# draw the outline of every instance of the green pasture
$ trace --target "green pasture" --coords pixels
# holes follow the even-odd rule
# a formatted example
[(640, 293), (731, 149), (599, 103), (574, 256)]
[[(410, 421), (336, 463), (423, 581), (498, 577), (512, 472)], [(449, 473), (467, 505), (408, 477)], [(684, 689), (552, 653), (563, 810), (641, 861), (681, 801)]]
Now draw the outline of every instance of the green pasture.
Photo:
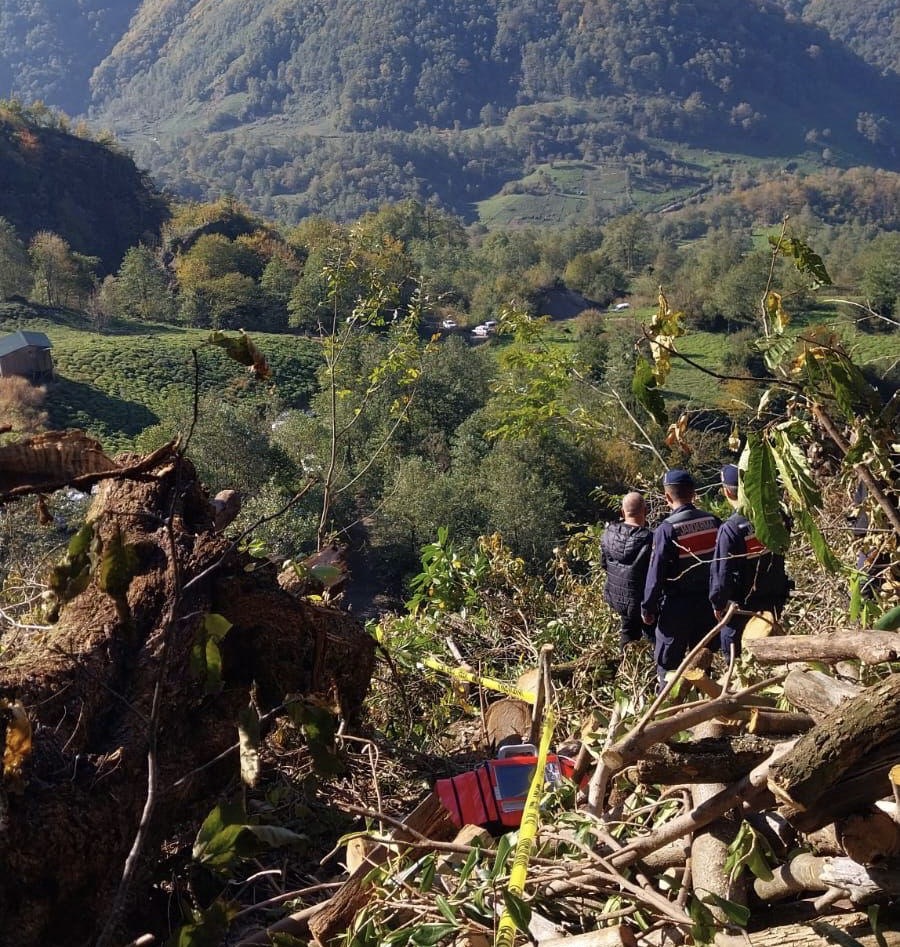
[[(668, 404), (685, 404), (695, 407), (722, 405), (733, 396), (724, 382), (706, 373), (744, 375), (741, 369), (724, 369), (726, 351), (735, 343), (729, 333), (690, 329), (676, 341), (677, 351), (691, 361), (673, 357), (671, 370), (663, 390), (663, 395)], [(810, 332), (816, 327), (823, 327), (835, 333), (858, 365), (872, 368), (880, 375), (900, 361), (900, 344), (895, 335), (861, 331), (857, 326), (852, 309), (843, 305), (824, 305), (795, 318), (788, 328), (788, 334), (797, 335)], [(607, 332), (612, 333), (624, 329), (631, 333), (637, 325), (650, 323), (656, 307), (633, 308), (627, 316), (609, 313)], [(546, 338), (551, 345), (574, 348), (577, 343), (577, 320), (557, 320), (548, 324)]]
[(230, 359), (221, 348), (207, 344), (210, 331), (184, 329), (168, 325), (120, 324), (99, 334), (78, 314), (62, 313), (23, 320), (12, 307), (0, 307), (0, 334), (21, 329), (44, 332), (51, 340), (57, 379), (49, 387), (45, 405), (52, 428), (79, 428), (97, 437), (109, 451), (127, 449), (142, 431), (155, 424), (173, 403), (190, 403), (196, 388), (202, 395), (216, 391), (224, 399), (235, 399), (248, 395), (269, 398), (276, 407), (306, 407), (315, 389), (318, 349), (315, 341), (302, 337), (251, 332), (252, 340), (264, 354), (273, 372), (270, 381), (256, 381), (244, 366)]
[(622, 213), (635, 208), (652, 209), (664, 198), (666, 203), (685, 197), (695, 188), (695, 184), (680, 187), (667, 180), (664, 187), (660, 181), (644, 176), (622, 163), (595, 163), (573, 160), (552, 162), (539, 165), (531, 173), (505, 187), (504, 191), (476, 204), (479, 221), (489, 228), (512, 226), (557, 226), (563, 222), (571, 224), (583, 216), (585, 220)]

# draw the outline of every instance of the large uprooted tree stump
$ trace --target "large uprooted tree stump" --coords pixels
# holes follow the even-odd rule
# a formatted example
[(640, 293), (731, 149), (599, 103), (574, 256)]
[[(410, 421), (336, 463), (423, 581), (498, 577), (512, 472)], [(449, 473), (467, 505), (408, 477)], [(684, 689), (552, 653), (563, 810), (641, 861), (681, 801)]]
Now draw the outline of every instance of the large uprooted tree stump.
[[(155, 794), (144, 856), (150, 858), (173, 825), (202, 818), (236, 773), (236, 720), (254, 690), (261, 713), (278, 705), (287, 694), (310, 694), (328, 700), (351, 725), (360, 713), (373, 665), (373, 642), (347, 614), (300, 601), (279, 587), (273, 568), (257, 568), (213, 527), (212, 509), (191, 465), (174, 447), (155, 456), (152, 468), (134, 473), (134, 458), (117, 462), (124, 473), (106, 470), (89, 516), (92, 527), (84, 572), (61, 580), (71, 594), (50, 629), (17, 642), (14, 653), (4, 652), (0, 666), (0, 698), (9, 706), (21, 702), (33, 728), (33, 751), (16, 783), (0, 780), (0, 944), (4, 947), (61, 947), (92, 942), (107, 923), (148, 797), (148, 765), (155, 763)], [(221, 687), (215, 686), (197, 668), (210, 613), (223, 616), (233, 625), (221, 641)], [(224, 760), (205, 766), (221, 754)]]

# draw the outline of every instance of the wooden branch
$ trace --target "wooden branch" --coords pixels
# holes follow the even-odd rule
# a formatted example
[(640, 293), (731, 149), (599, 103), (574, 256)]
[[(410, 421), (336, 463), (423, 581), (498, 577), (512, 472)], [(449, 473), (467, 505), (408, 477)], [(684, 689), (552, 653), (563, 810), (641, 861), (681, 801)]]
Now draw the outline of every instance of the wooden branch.
[(696, 807), (664, 824), (647, 835), (635, 840), (609, 856), (609, 861), (618, 868), (623, 868), (641, 859), (648, 854), (716, 820), (729, 810), (738, 806), (745, 805), (759, 809), (771, 802), (772, 798), (767, 786), (770, 767), (784, 754), (791, 750), (793, 740), (776, 746), (769, 758), (755, 768), (746, 776)]
[[(701, 892), (707, 892), (736, 903), (745, 904), (747, 891), (744, 873), (733, 879), (726, 867), (730, 848), (738, 831), (739, 821), (724, 815), (694, 833), (690, 850), (690, 860), (693, 890), (702, 898)], [(695, 810), (725, 790), (726, 786), (720, 783), (706, 782), (691, 786), (691, 798)], [(720, 733), (714, 722), (709, 721), (696, 728), (695, 734), (700, 737), (714, 737)], [(710, 909), (718, 922), (725, 925), (729, 919), (718, 906), (712, 905)]]
[(840, 680), (835, 677), (811, 668), (797, 668), (790, 672), (784, 681), (784, 695), (791, 704), (807, 713), (817, 721), (821, 720), (844, 701), (856, 696), (861, 690), (860, 685)]
[(781, 680), (781, 678), (773, 678), (759, 683), (736, 694), (724, 694), (718, 698), (685, 709), (662, 719), (654, 720), (641, 729), (637, 727), (602, 753), (602, 760), (613, 773), (638, 760), (650, 746), (667, 740), (679, 732), (718, 717), (732, 717), (740, 709), (752, 703), (756, 698), (756, 692)]
[(748, 715), (747, 728), (749, 733), (759, 735), (796, 735), (810, 730), (815, 724), (815, 720), (807, 714), (780, 710), (754, 707), (741, 713)]
[(744, 645), (745, 650), (762, 664), (782, 664), (809, 661), (832, 663), (849, 659), (858, 659), (870, 664), (896, 661), (900, 656), (900, 635), (896, 632), (880, 632), (868, 630), (860, 632), (851, 632), (828, 635), (794, 635), (748, 640)]
[(771, 754), (774, 744), (769, 740), (753, 735), (739, 734), (734, 736), (710, 737), (683, 743), (661, 744), (649, 748), (645, 756), (637, 762), (633, 768), (637, 781), (650, 784), (658, 783), (672, 785), (683, 783), (730, 783), (742, 778)]
[(544, 939), (539, 941), (539, 947), (636, 947), (637, 941), (634, 933), (630, 926), (622, 924), (610, 927), (600, 928), (594, 931), (576, 935)]
[(270, 927), (253, 931), (237, 943), (234, 947), (269, 947), (273, 942), (272, 935), (279, 933), (289, 934), (293, 937), (305, 939), (308, 937), (310, 920), (330, 903), (326, 901), (321, 903), (304, 908), (285, 917), (274, 923)]
[(797, 856), (776, 871), (770, 881), (759, 879), (754, 880), (754, 892), (762, 901), (769, 902), (789, 897), (803, 891), (822, 892), (832, 889), (841, 890), (855, 905), (893, 898), (900, 892), (900, 870), (896, 862), (888, 866), (865, 866), (847, 857), (820, 857), (804, 853)]
[(540, 743), (540, 738), (545, 704), (551, 697), (550, 667), (553, 645), (548, 643), (542, 646), (539, 655), (538, 671), (535, 692), (535, 701), (531, 713), (531, 724), (529, 738), (529, 742), (536, 746)]
[(854, 904), (864, 904), (896, 897), (900, 892), (900, 870), (895, 864), (888, 866), (864, 866), (848, 858), (833, 857), (826, 859), (820, 876), (827, 885), (845, 890)]
[[(375, 847), (369, 854), (368, 861), (356, 869), (341, 889), (309, 921), (310, 931), (317, 942), (324, 944), (348, 928), (356, 913), (367, 903), (370, 895), (369, 888), (365, 881), (373, 866), (385, 862), (392, 853), (393, 846), (383, 844)], [(439, 841), (451, 838), (457, 833), (450, 814), (441, 804), (436, 794), (430, 793), (404, 820), (404, 828), (398, 828), (393, 835), (394, 842), (409, 842), (422, 837), (433, 838)]]
[(775, 869), (772, 878), (768, 880), (756, 878), (753, 884), (753, 891), (760, 900), (767, 903), (788, 898), (805, 891), (824, 891), (829, 887), (821, 878), (821, 871), (828, 858), (803, 853), (793, 858), (790, 862)]
[[(899, 538), (900, 536), (900, 514), (891, 498), (882, 488), (867, 466), (863, 463), (853, 464), (853, 469), (859, 479), (882, 510)], [(813, 415), (845, 456), (850, 449), (850, 445), (840, 432), (834, 422), (822, 406), (814, 403), (811, 407)]]
[(772, 765), (768, 786), (776, 796), (796, 810), (805, 811), (827, 792), (864, 757), (881, 745), (900, 735), (900, 674), (895, 674), (867, 689), (843, 704), (813, 729), (799, 739), (791, 752)]

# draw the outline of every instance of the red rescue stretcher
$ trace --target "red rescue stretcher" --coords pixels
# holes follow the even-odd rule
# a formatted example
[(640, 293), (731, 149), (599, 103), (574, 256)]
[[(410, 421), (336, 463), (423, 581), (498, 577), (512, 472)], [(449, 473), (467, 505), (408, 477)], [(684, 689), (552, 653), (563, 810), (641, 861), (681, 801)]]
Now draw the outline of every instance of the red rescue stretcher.
[[(473, 824), (497, 830), (519, 826), (529, 787), (537, 760), (537, 750), (531, 743), (503, 748), (498, 759), (486, 761), (471, 771), (451, 778), (441, 779), (436, 782), (435, 791), (442, 804), (450, 813), (457, 827)], [(571, 778), (574, 771), (574, 760), (551, 753), (547, 758), (545, 768), (545, 781), (552, 785), (559, 783), (563, 777)]]

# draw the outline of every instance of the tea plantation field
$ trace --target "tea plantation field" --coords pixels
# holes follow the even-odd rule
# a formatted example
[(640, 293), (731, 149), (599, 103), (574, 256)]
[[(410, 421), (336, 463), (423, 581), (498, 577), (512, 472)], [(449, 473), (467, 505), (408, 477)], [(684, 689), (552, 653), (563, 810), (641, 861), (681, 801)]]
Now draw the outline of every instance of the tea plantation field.
[(206, 344), (210, 332), (157, 325), (118, 325), (98, 334), (83, 316), (6, 304), (0, 307), (0, 335), (21, 329), (44, 332), (50, 339), (58, 379), (49, 388), (45, 405), (51, 428), (80, 428), (97, 437), (108, 451), (128, 449), (137, 435), (160, 420), (161, 415), (179, 401), (190, 403), (195, 386), (194, 351), (197, 355), (197, 381), (201, 394), (217, 392), (226, 400), (254, 388), (280, 408), (305, 408), (315, 388), (315, 373), (319, 360), (317, 343), (309, 338), (285, 335), (250, 334), (257, 346), (263, 351), (273, 372), (270, 382), (257, 382), (244, 367), (228, 358), (220, 348)]

